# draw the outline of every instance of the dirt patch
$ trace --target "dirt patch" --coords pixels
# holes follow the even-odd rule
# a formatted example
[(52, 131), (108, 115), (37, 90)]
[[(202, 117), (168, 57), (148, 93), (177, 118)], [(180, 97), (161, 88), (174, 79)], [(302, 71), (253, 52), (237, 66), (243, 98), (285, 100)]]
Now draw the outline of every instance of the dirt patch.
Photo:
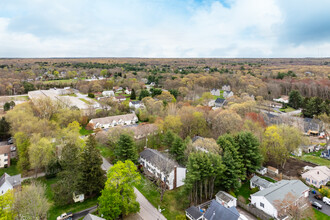
[(294, 177), (299, 177), (302, 171), (303, 171), (303, 167), (308, 166), (315, 167), (316, 165), (312, 163), (308, 162), (307, 162), (293, 158), (289, 158), (286, 163), (285, 167), (283, 168), (279, 166), (278, 166), (274, 163), (270, 162), (266, 164), (266, 166), (270, 166), (278, 168), (280, 173), (282, 173), (287, 176)]

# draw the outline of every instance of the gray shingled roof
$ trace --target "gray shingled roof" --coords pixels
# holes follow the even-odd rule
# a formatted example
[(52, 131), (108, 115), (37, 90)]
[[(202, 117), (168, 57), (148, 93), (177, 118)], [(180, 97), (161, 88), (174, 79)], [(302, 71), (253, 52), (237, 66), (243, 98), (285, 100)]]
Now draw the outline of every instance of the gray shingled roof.
[(197, 207), (193, 206), (189, 207), (187, 210), (186, 208), (186, 212), (194, 218), (196, 219), (200, 218), (203, 214), (204, 213), (201, 213), (199, 209)]
[(89, 214), (85, 216), (83, 220), (104, 220), (106, 219), (90, 214)]
[(225, 99), (217, 98), (215, 102), (216, 103), (222, 104), (223, 103), (226, 101)]
[(204, 213), (204, 218), (206, 218), (208, 220), (236, 220), (238, 219), (240, 215), (235, 207), (226, 208), (214, 200), (212, 200), (212, 201), (205, 214)]
[(0, 181), (0, 187), (6, 182), (4, 181), (8, 181), (12, 186), (13, 187), (20, 185), (21, 185), (21, 174), (20, 174), (13, 176), (8, 175), (10, 174), (5, 173), (1, 176)]
[(160, 152), (156, 150), (148, 148), (145, 149), (145, 150), (140, 153), (140, 157), (144, 158), (146, 160), (154, 166), (161, 170), (162, 172), (169, 173), (173, 170), (175, 166), (178, 167), (180, 165), (173, 160), (169, 158)]
[(233, 200), (235, 200), (235, 198), (229, 194), (223, 191), (219, 191), (216, 195), (216, 197), (217, 197), (223, 201), (227, 203)]
[(274, 204), (274, 201), (281, 201), (285, 198), (288, 193), (290, 193), (297, 198), (301, 197), (304, 192), (309, 190), (309, 186), (308, 188), (302, 181), (298, 180), (282, 180), (263, 190), (257, 192), (251, 195), (252, 196), (264, 196), (270, 203)]
[(252, 177), (250, 181), (251, 182), (255, 184), (256, 185), (260, 186), (264, 188), (267, 188), (271, 186), (272, 185), (274, 184), (256, 175)]

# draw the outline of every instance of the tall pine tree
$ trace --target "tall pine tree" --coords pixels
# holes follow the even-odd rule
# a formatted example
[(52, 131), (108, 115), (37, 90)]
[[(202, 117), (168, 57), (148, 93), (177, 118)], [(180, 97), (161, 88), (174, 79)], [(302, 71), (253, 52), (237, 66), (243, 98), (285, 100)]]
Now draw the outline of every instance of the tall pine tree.
[(184, 142), (179, 136), (175, 137), (171, 147), (170, 148), (170, 153), (175, 159), (179, 164), (183, 164), (185, 159), (185, 155), (184, 152), (186, 148), (186, 146)]
[(116, 145), (115, 150), (115, 154), (118, 160), (123, 161), (130, 160), (135, 163), (137, 162), (138, 156), (137, 150), (133, 139), (130, 135), (126, 134), (121, 134), (119, 140)]
[(136, 98), (136, 94), (134, 89), (132, 89), (130, 98), (131, 100), (135, 100)]
[(80, 191), (89, 195), (91, 195), (94, 193), (99, 193), (103, 188), (106, 180), (105, 175), (105, 171), (102, 170), (101, 166), (103, 162), (99, 151), (96, 147), (97, 143), (95, 137), (92, 135), (90, 135), (85, 146), (81, 155), (80, 170), (81, 174), (78, 183)]

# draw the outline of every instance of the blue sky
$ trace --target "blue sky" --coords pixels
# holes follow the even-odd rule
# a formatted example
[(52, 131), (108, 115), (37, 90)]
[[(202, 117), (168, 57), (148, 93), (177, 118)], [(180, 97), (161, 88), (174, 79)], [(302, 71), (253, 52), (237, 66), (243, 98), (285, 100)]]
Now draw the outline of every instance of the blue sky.
[(58, 0), (54, 1), (46, 0), (0, 0), (0, 57), (257, 57), (330, 57), (330, 0), (179, 0)]

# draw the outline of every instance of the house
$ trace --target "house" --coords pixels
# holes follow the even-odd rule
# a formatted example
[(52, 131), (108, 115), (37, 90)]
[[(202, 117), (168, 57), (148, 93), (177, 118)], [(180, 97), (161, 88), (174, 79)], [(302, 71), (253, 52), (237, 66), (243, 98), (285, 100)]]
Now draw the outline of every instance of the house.
[(228, 98), (232, 97), (234, 94), (232, 91), (224, 91), (223, 96), (223, 97), (227, 99)]
[(314, 146), (312, 145), (307, 145), (305, 146), (300, 146), (301, 149), (306, 153), (314, 152)]
[(275, 167), (268, 166), (267, 169), (268, 173), (272, 174), (273, 175), (279, 174), (279, 173), (278, 169), (274, 168)]
[(236, 208), (233, 206), (229, 208), (226, 207), (214, 200), (213, 199), (210, 205), (206, 211), (204, 215), (204, 219), (207, 220), (223, 220), (221, 219), (230, 220), (236, 220), (240, 219), (240, 215)]
[(127, 129), (134, 132), (134, 138), (137, 140), (147, 137), (149, 135), (154, 135), (158, 133), (158, 126), (154, 124), (140, 124), (137, 126), (131, 126)]
[(287, 198), (288, 194), (291, 194), (296, 199), (295, 202), (296, 203), (303, 198), (307, 198), (309, 194), (309, 188), (302, 181), (298, 180), (282, 180), (270, 186), (251, 195), (250, 194), (251, 204), (257, 208), (263, 211), (269, 215), (275, 218), (279, 218), (279, 212), (282, 207), (279, 207), (279, 203)]
[(127, 88), (126, 88), (124, 92), (125, 94), (130, 95), (131, 93), (131, 89)]
[(110, 91), (103, 91), (102, 94), (104, 97), (114, 97), (115, 95), (114, 91), (112, 90), (108, 90)]
[(117, 101), (120, 101), (121, 102), (126, 100), (126, 96), (120, 95), (115, 97)]
[(216, 196), (216, 201), (223, 206), (227, 208), (234, 207), (238, 206), (237, 205), (237, 199), (229, 194), (223, 191), (219, 191), (216, 195), (215, 198)]
[(231, 91), (231, 89), (230, 85), (224, 85), (223, 87), (222, 85), (222, 90), (227, 91)]
[(211, 100), (208, 102), (208, 106), (211, 107), (215, 106), (215, 100)]
[(327, 149), (321, 152), (321, 157), (328, 159), (330, 159), (330, 147), (327, 148)]
[(319, 135), (319, 133), (322, 129), (322, 121), (318, 120), (320, 119), (304, 118), (303, 120), (304, 132), (308, 134), (309, 135)]
[(0, 146), (0, 168), (9, 167), (10, 167), (11, 150), (11, 146), (9, 145), (3, 145), (5, 146)]
[(116, 126), (130, 125), (135, 124), (138, 122), (138, 119), (134, 112), (130, 114), (106, 117), (102, 118), (97, 118), (90, 120), (89, 124), (90, 123), (93, 124), (94, 129), (99, 128), (108, 128)]
[(218, 89), (212, 89), (211, 92), (212, 95), (215, 96), (220, 96), (220, 90)]
[(226, 101), (225, 99), (217, 98), (215, 101), (215, 107), (223, 107)]
[(153, 149), (145, 148), (140, 154), (139, 162), (143, 166), (144, 170), (151, 174), (151, 175), (164, 181), (170, 190), (174, 189), (183, 185), (184, 185), (184, 181), (186, 174), (186, 168), (182, 167), (177, 163), (173, 160), (169, 158), (165, 155), (158, 151)]
[(270, 102), (269, 105), (270, 107), (275, 108), (282, 108), (283, 106), (283, 104), (282, 103), (274, 102)]
[(143, 102), (139, 101), (130, 101), (129, 103), (129, 107), (132, 108), (137, 109), (145, 107), (144, 106)]
[(90, 214), (88, 214), (82, 219), (85, 220), (105, 220), (105, 219), (94, 215), (89, 213)]
[(269, 187), (273, 185), (274, 184), (256, 175), (254, 175), (250, 180), (250, 188), (253, 189), (251, 188), (256, 188), (256, 187), (260, 190), (262, 190)]
[(256, 172), (262, 175), (265, 175), (267, 172), (267, 168), (263, 167), (260, 167), (260, 168), (256, 170)]
[(193, 206), (189, 207), (189, 208), (185, 210), (186, 216), (188, 219), (193, 220), (203, 220), (204, 218), (203, 219), (203, 214), (202, 210), (201, 210), (194, 206)]
[(194, 206), (189, 207), (185, 212), (186, 212), (186, 217), (191, 220), (231, 220), (246, 219), (242, 217), (234, 206), (230, 207), (229, 208), (222, 205), (218, 202), (216, 200), (212, 200), (210, 204), (205, 212), (202, 210)]
[(4, 194), (9, 190), (18, 189), (20, 189), (21, 185), (21, 174), (20, 174), (13, 176), (8, 175), (10, 174), (5, 173), (1, 176), (0, 181), (0, 196)]
[(301, 157), (302, 155), (302, 148), (298, 148), (294, 150), (291, 154), (295, 156)]
[(273, 101), (283, 103), (287, 103), (285, 104), (289, 103), (289, 96), (281, 96), (281, 97), (277, 99), (273, 99)]
[(307, 183), (316, 187), (319, 188), (323, 185), (326, 185), (330, 180), (330, 170), (328, 167), (324, 166), (317, 166), (315, 167), (310, 169), (306, 172), (302, 174), (302, 178), (306, 180), (306, 184)]

